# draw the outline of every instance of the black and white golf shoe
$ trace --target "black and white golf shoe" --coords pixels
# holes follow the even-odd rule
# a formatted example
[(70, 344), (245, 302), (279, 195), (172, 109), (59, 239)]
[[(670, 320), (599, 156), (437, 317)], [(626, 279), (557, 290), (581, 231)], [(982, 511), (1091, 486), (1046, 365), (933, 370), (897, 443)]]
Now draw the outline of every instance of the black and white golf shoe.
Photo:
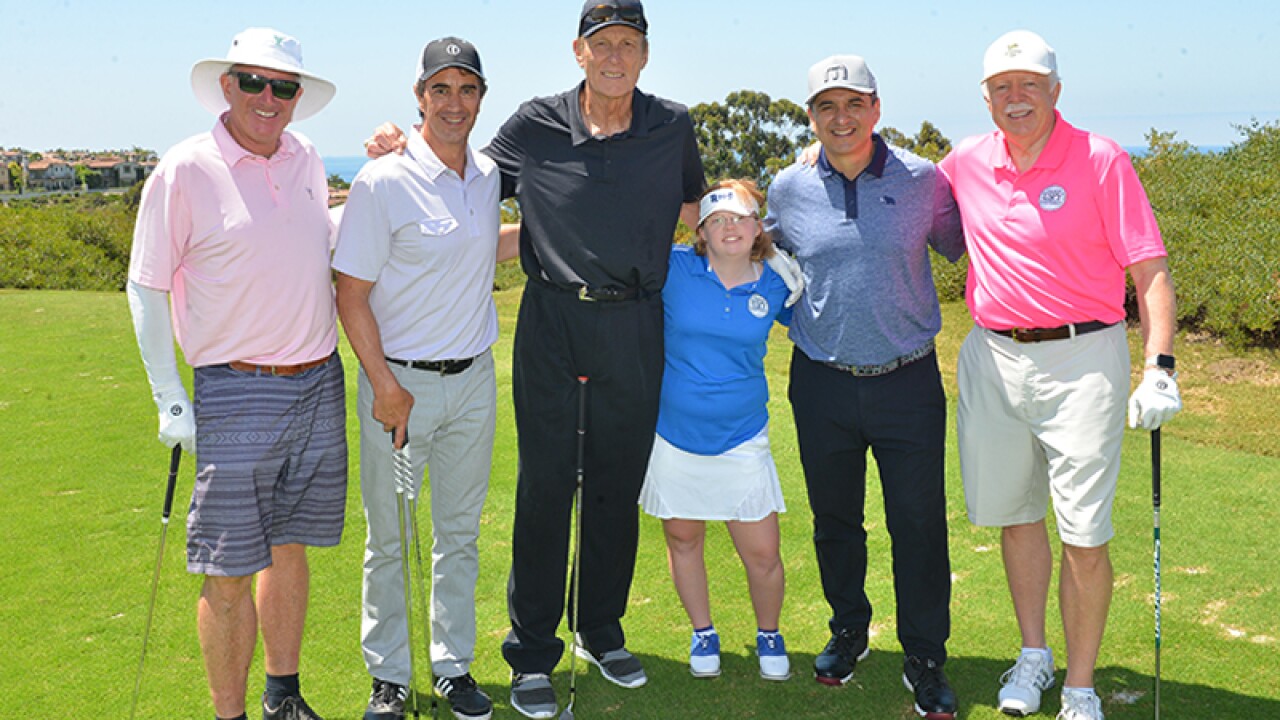
[(941, 667), (934, 660), (908, 656), (904, 659), (903, 680), (904, 684), (914, 695), (914, 709), (917, 714), (927, 720), (952, 720), (956, 717), (957, 707), (956, 697)]
[(392, 682), (374, 678), (368, 706), (362, 720), (403, 720), (405, 713), (405, 707), (409, 688)]

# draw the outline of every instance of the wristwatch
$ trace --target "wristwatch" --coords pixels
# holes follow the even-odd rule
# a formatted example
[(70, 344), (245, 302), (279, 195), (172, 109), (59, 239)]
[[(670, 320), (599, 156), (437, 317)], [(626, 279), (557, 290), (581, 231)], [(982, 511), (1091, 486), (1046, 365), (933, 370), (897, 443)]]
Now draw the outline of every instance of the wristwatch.
[(1176, 376), (1176, 362), (1174, 356), (1165, 354), (1158, 354), (1146, 359), (1146, 366), (1161, 369), (1171, 376)]

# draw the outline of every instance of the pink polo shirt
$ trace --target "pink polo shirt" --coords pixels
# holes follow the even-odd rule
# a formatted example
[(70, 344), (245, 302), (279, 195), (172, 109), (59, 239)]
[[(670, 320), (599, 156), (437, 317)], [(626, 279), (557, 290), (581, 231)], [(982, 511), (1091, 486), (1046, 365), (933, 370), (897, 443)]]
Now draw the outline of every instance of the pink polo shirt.
[(1114, 323), (1124, 319), (1125, 268), (1138, 262), (1166, 255), (1155, 217), (1127, 153), (1109, 139), (1072, 127), (1058, 113), (1051, 137), (1032, 168), (1020, 174), (1011, 159), (1001, 130), (964, 140), (938, 166), (951, 183), (962, 217), (970, 262), (965, 299), (978, 326), (1001, 330), (1015, 327), (1044, 328), (1092, 320)]
[(331, 355), (336, 345), (335, 305), (329, 265), (333, 231), (327, 208), (327, 184), (322, 160), (306, 138), (286, 131), (277, 152), (268, 159), (252, 154), (236, 143), (220, 120), (210, 132), (189, 138), (167, 152), (144, 187), (134, 235), (129, 276), (138, 285), (171, 292), (176, 336), (188, 363), (195, 367), (237, 360), (269, 365), (298, 364)]

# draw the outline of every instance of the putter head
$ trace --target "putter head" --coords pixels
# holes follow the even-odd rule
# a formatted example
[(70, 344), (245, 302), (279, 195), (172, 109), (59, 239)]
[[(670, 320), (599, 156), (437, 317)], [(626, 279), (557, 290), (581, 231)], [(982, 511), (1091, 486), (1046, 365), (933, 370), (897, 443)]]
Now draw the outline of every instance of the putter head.
[(574, 720), (574, 714), (571, 705), (566, 706), (559, 716), (559, 720)]

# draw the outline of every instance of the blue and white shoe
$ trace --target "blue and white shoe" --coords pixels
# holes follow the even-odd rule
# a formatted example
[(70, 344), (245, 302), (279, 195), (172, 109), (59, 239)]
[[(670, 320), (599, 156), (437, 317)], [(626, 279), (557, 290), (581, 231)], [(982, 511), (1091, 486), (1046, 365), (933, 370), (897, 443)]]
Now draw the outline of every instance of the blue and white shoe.
[(702, 632), (694, 631), (692, 635), (689, 664), (691, 673), (694, 677), (707, 678), (719, 676), (721, 671), (720, 652), (720, 639), (715, 629)]
[(778, 632), (757, 632), (757, 650), (760, 668), (760, 675), (764, 680), (779, 681), (785, 681), (791, 677), (790, 665), (783, 636)]

